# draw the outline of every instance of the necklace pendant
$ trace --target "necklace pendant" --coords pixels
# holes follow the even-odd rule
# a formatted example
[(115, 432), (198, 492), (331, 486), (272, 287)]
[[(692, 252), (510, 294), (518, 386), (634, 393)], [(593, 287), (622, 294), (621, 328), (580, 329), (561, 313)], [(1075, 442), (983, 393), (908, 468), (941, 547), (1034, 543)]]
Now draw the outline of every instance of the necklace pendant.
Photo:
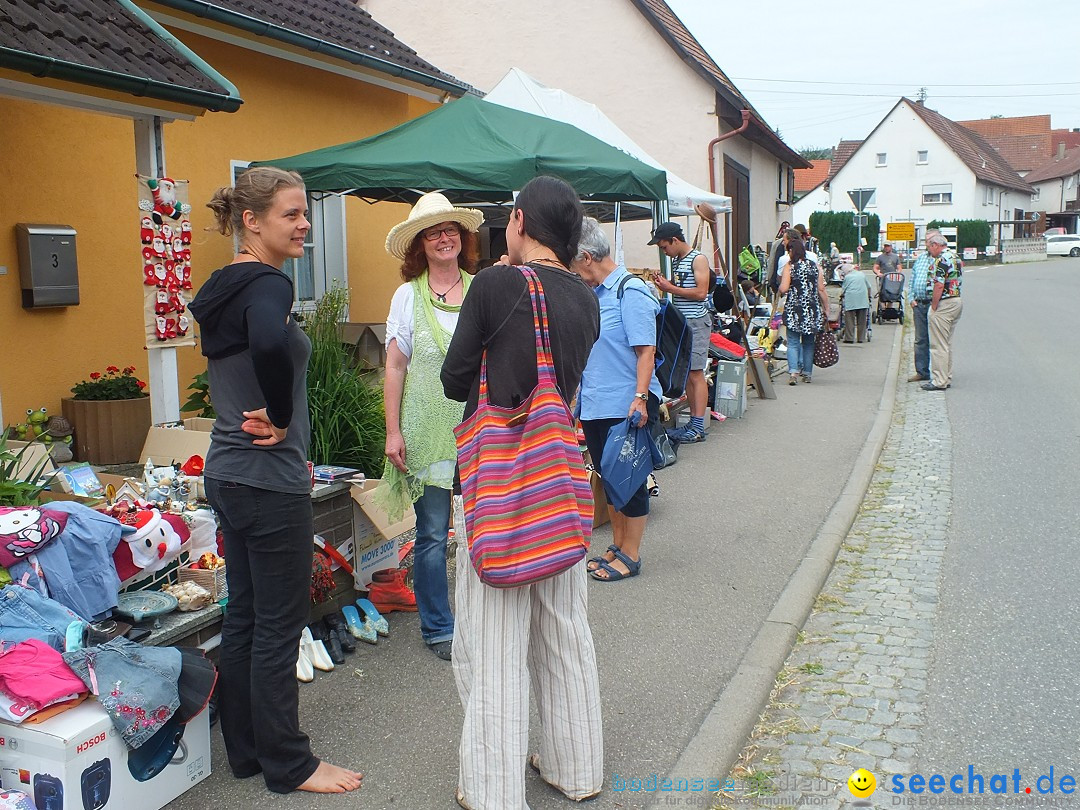
[(436, 296), (439, 301), (445, 303), (446, 301), (446, 294), (442, 294), (436, 293)]

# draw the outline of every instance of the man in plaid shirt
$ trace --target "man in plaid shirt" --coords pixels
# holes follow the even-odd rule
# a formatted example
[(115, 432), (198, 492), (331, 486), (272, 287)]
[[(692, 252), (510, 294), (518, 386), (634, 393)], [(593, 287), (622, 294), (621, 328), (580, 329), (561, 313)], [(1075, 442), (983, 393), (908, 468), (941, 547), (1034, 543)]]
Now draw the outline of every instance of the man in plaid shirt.
[[(914, 353), (915, 374), (908, 378), (908, 382), (928, 381), (930, 377), (930, 348), (928, 318), (932, 294), (927, 290), (927, 275), (933, 261), (927, 250), (919, 256), (913, 264), (908, 296), (915, 327)], [(927, 249), (929, 237), (940, 234), (940, 230), (930, 229), (926, 233)]]

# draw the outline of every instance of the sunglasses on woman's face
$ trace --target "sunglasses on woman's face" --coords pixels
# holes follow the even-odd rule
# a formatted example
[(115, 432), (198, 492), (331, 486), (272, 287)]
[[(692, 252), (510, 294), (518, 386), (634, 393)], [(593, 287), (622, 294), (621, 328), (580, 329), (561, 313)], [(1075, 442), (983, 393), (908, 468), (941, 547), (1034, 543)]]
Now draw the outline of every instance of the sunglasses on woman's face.
[(460, 236), (460, 228), (455, 225), (442, 228), (433, 229), (423, 232), (423, 238), (428, 241), (436, 241), (440, 239), (444, 233), (448, 237)]

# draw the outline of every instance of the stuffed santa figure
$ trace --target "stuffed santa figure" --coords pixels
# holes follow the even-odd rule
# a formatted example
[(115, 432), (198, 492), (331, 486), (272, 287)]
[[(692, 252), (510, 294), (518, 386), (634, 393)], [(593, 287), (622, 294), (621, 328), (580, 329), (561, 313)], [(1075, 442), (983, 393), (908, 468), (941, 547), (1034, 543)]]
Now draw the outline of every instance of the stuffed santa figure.
[(134, 521), (135, 532), (124, 536), (133, 564), (146, 572), (158, 571), (180, 554), (181, 538), (170, 523), (162, 519), (161, 513), (155, 509), (137, 511)]
[(175, 180), (166, 177), (158, 179), (152, 178), (146, 180), (153, 196), (154, 210), (160, 214), (176, 221), (191, 208), (177, 201), (175, 187)]

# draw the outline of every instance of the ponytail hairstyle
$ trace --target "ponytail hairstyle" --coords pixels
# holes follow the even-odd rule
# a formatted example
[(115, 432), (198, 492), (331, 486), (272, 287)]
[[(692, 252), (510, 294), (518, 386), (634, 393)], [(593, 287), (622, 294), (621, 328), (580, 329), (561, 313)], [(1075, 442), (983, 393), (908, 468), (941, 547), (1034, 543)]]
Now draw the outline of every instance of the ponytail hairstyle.
[(222, 187), (215, 192), (207, 206), (212, 210), (215, 220), (213, 229), (226, 236), (244, 233), (243, 212), (249, 210), (258, 216), (269, 210), (278, 191), (285, 188), (304, 188), (303, 178), (297, 173), (268, 166), (251, 167), (238, 177), (233, 187)]
[(798, 262), (806, 259), (806, 252), (805, 245), (801, 238), (791, 240), (788, 246), (788, 250), (790, 258), (790, 266), (793, 271)]
[(568, 183), (556, 177), (541, 175), (528, 182), (518, 194), (514, 208), (526, 212), (524, 229), (527, 236), (552, 250), (560, 262), (568, 268), (578, 253), (584, 210), (576, 192)]

